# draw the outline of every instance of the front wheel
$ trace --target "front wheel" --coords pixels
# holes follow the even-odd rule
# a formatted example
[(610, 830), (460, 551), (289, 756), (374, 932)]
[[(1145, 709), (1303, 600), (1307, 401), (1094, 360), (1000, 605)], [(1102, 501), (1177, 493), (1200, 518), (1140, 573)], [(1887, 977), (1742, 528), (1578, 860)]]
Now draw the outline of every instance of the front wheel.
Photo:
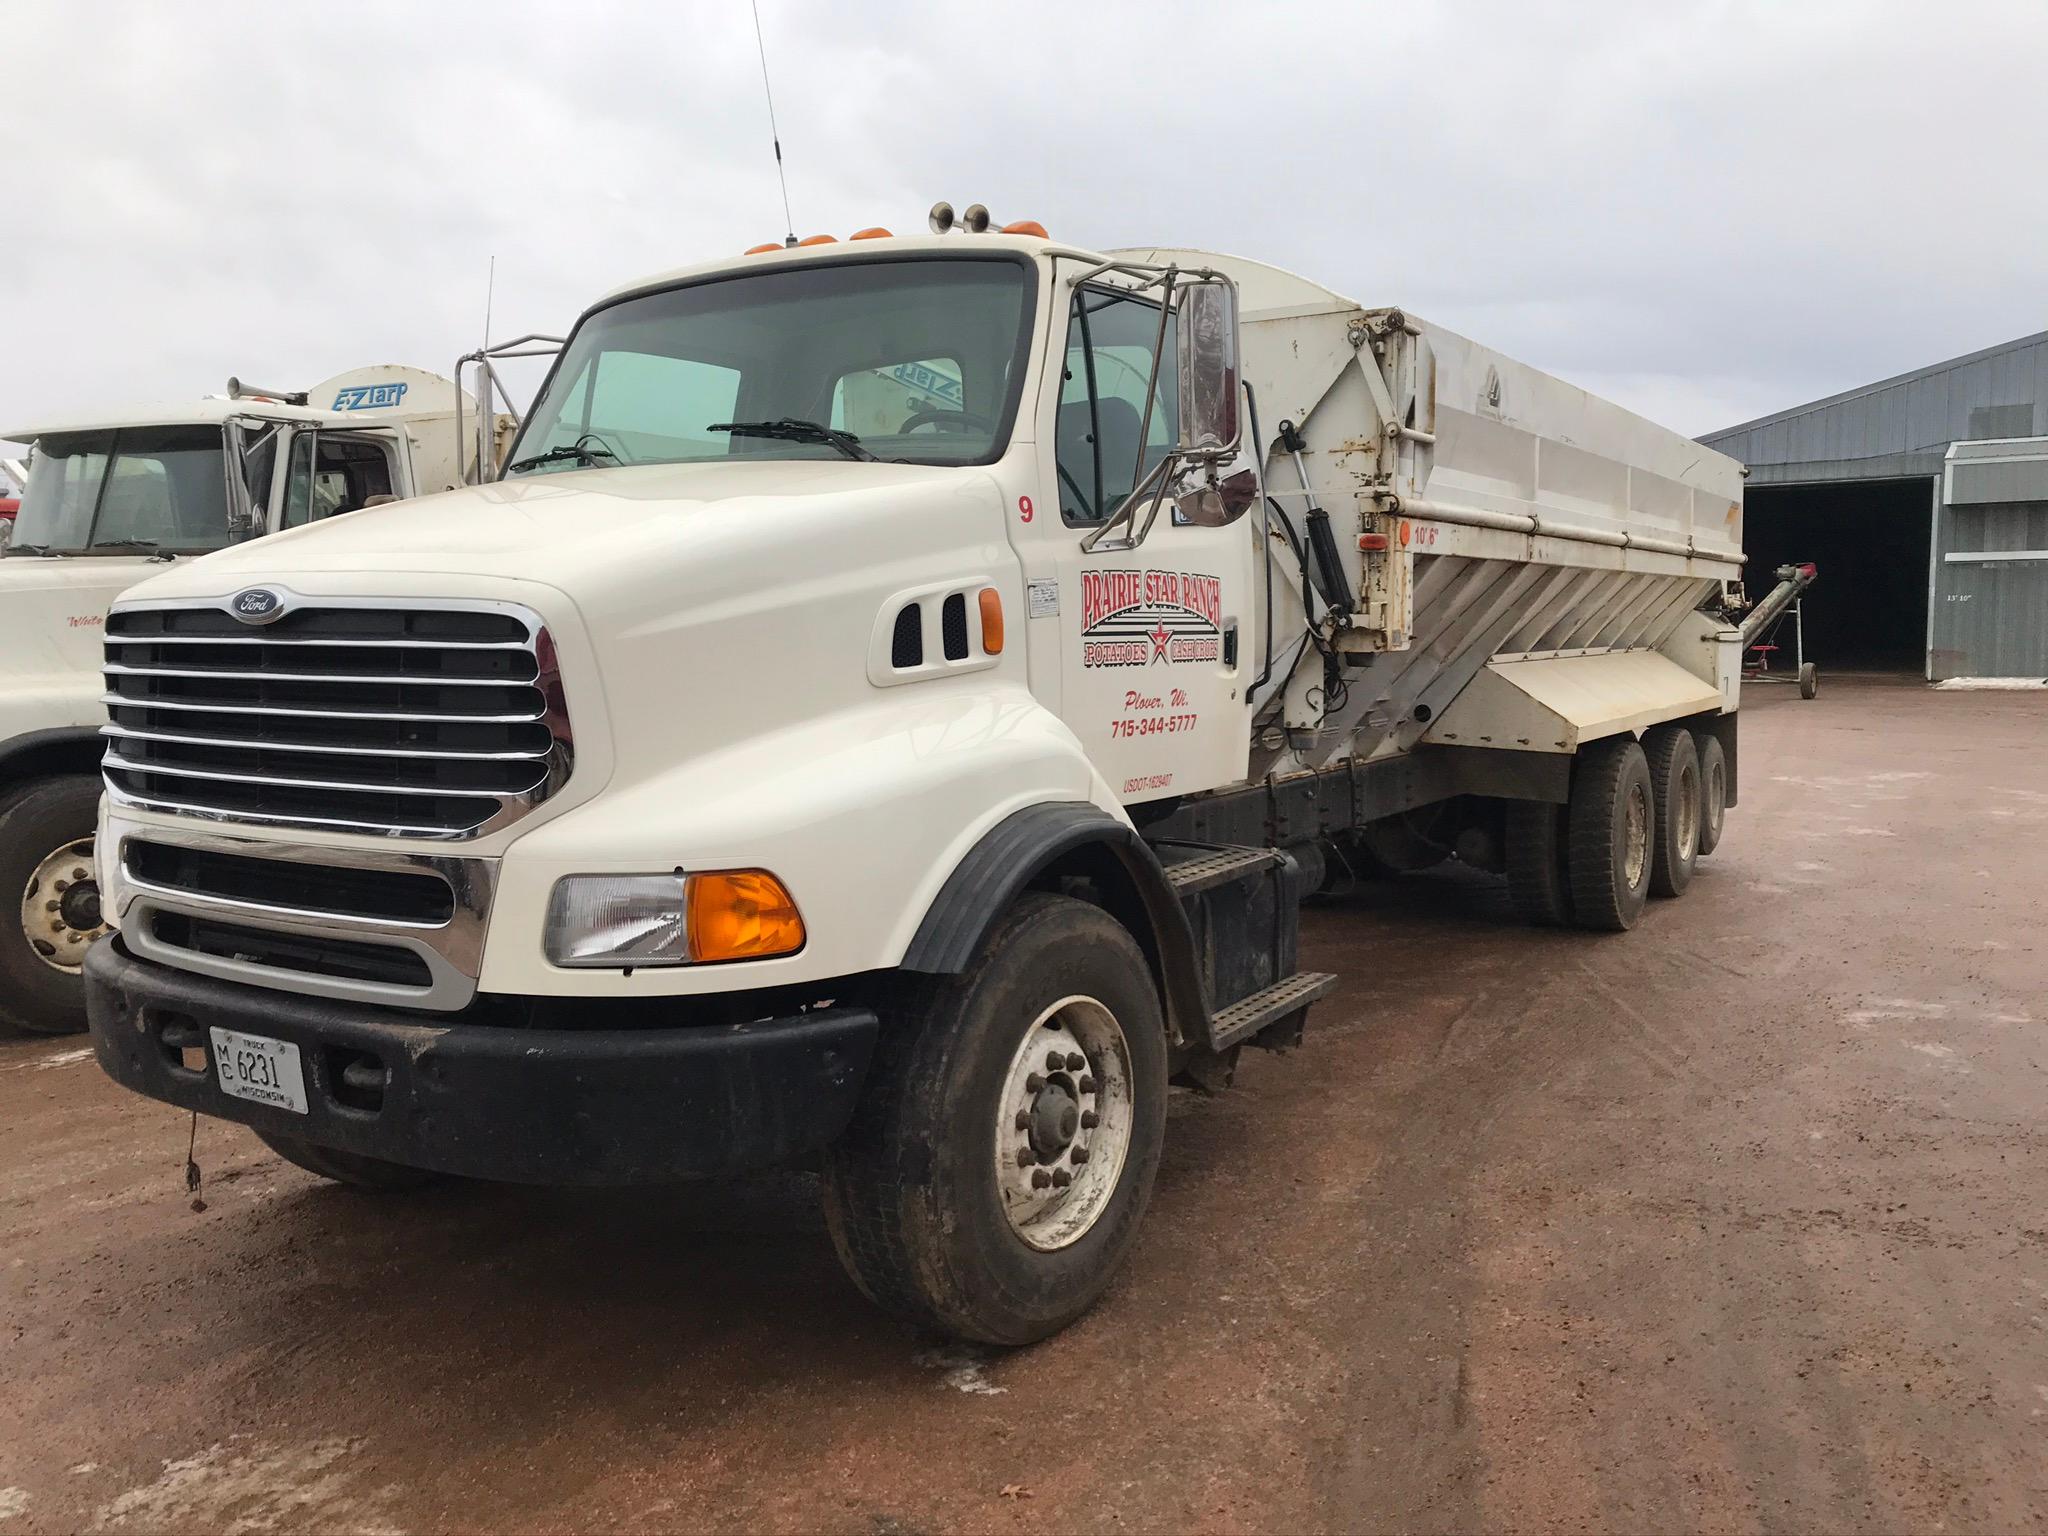
[(884, 1020), (884, 1031), (854, 1123), (828, 1151), (823, 1178), (827, 1223), (843, 1264), (868, 1298), (916, 1326), (984, 1343), (1019, 1346), (1049, 1336), (1083, 1314), (1106, 1288), (1127, 1254), (1150, 1196), (1164, 1135), (1167, 1065), (1163, 1018), (1146, 959), (1129, 932), (1100, 909), (1074, 898), (1031, 892), (1000, 919), (966, 974), (942, 979)]
[(105, 932), (94, 865), (95, 826), (101, 783), (95, 776), (73, 775), (31, 783), (0, 803), (0, 1021), (41, 1034), (75, 1033), (86, 1027), (82, 980), (82, 960), (91, 942)]
[(1815, 663), (1807, 662), (1800, 666), (1797, 674), (1800, 697), (1805, 700), (1811, 700), (1817, 696), (1819, 684), (1818, 669)]

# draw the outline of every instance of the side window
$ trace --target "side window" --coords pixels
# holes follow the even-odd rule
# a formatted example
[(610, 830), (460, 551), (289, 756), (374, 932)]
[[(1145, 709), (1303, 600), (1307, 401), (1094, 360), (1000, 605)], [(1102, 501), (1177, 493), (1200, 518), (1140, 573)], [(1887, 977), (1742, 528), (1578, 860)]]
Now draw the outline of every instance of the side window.
[[(288, 470), (281, 527), (290, 528), (337, 514), (359, 510), (374, 496), (391, 496), (394, 488), (390, 461), (384, 448), (374, 441), (301, 433), (294, 438)], [(317, 465), (313, 457), (317, 443)]]
[(930, 358), (863, 370), (841, 376), (834, 385), (829, 425), (859, 436), (900, 436), (913, 421), (920, 431), (944, 432), (947, 427), (946, 417), (964, 413), (964, 388), (960, 363), (954, 358)]
[(1082, 289), (1071, 312), (1055, 443), (1062, 517), (1069, 526), (1092, 526), (1108, 518), (1173, 446), (1178, 416), (1177, 317), (1169, 315), (1164, 334), (1162, 359), (1148, 423), (1146, 419), (1146, 388), (1152, 374), (1153, 350), (1160, 333), (1158, 305), (1107, 289)]

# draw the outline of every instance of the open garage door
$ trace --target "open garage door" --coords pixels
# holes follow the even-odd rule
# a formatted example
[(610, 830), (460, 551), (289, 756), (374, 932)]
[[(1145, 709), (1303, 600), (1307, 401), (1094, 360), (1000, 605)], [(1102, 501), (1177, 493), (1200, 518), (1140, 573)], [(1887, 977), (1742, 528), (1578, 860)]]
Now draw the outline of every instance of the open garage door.
[(1769, 589), (1777, 565), (1812, 561), (1821, 576), (1804, 607), (1806, 655), (1825, 671), (1878, 671), (1923, 674), (1926, 660), (1930, 544), (1935, 481), (1927, 478), (1751, 487), (1745, 493), (1746, 584), (1753, 597)]

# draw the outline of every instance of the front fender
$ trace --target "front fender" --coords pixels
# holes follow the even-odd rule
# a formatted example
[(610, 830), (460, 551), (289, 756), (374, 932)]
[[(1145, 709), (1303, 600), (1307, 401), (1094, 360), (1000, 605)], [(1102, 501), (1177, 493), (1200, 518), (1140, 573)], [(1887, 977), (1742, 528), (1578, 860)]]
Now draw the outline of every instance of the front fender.
[[(704, 994), (819, 981), (897, 967), (948, 878), (991, 829), (1021, 807), (1049, 802), (1092, 803), (1120, 821), (1123, 817), (1071, 731), (1020, 685), (992, 682), (978, 687), (916, 687), (890, 691), (855, 707), (749, 739), (710, 748), (664, 771), (613, 786), (606, 794), (517, 838), (505, 854), (484, 956), (482, 987), (488, 992), (619, 997)], [(803, 915), (808, 940), (800, 953), (772, 960), (620, 971), (558, 968), (546, 962), (542, 945), (548, 895), (566, 874), (765, 868), (785, 882)]]

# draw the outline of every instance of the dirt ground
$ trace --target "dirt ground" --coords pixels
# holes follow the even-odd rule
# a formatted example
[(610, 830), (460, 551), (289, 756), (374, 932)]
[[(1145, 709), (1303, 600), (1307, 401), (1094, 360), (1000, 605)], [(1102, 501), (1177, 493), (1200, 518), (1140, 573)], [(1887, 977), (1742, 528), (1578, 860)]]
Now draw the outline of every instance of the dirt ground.
[(1228, 1096), (1176, 1100), (1161, 1185), (1133, 1264), (1101, 1308), (1061, 1338), (1008, 1356), (935, 1349), (870, 1312), (839, 1274), (804, 1177), (597, 1196), (462, 1185), (392, 1202), (320, 1185), (222, 1123), (198, 1128), (206, 1211), (191, 1212), (180, 1181), (189, 1121), (106, 1082), (79, 1042), (0, 1038), (0, 1531), (125, 1530), (1386, 1530), (2043, 1530), (2048, 1516), (2048, 696), (1829, 684), (1815, 703), (1757, 688), (1744, 711), (1742, 803), (1691, 892), (1624, 936), (1540, 934), (1514, 925), (1497, 882), (1460, 872), (1411, 878), (1311, 912), (1304, 960), (1346, 978), (1293, 1055), (1252, 1055)]

